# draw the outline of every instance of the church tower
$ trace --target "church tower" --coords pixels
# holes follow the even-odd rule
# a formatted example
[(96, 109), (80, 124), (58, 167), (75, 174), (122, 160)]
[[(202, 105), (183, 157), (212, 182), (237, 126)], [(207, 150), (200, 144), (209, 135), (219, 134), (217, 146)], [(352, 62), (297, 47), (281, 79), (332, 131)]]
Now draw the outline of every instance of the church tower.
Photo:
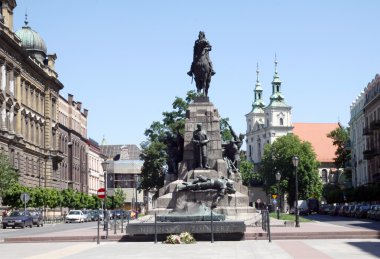
[(265, 105), (262, 98), (263, 96), (263, 90), (259, 81), (259, 68), (257, 64), (257, 68), (256, 72), (257, 76), (254, 93), (254, 101), (252, 105), (252, 109), (250, 113), (246, 114), (247, 129), (246, 133), (247, 151), (247, 159), (252, 162), (256, 164), (256, 161), (260, 161), (261, 153), (259, 152), (254, 152), (254, 150), (262, 150), (261, 147), (262, 144), (260, 135), (264, 130), (265, 116), (264, 109)]
[(275, 71), (272, 83), (272, 92), (269, 105), (265, 107), (262, 98), (262, 89), (258, 79), (258, 69), (257, 72), (257, 78), (255, 91), (255, 99), (252, 111), (246, 115), (247, 129), (246, 137), (247, 155), (247, 159), (254, 163), (256, 165), (260, 164), (265, 144), (272, 144), (278, 137), (286, 135), (292, 132), (293, 129), (291, 117), (291, 106), (287, 105), (281, 91), (281, 81), (277, 69), (277, 58), (275, 58)]

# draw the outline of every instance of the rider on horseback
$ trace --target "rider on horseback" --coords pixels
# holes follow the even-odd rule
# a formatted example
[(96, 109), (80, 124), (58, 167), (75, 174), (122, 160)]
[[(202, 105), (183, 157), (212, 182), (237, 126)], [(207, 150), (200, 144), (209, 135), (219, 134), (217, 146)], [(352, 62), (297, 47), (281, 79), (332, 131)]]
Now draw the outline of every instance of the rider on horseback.
[(202, 31), (199, 32), (198, 40), (196, 40), (194, 45), (193, 62), (192, 62), (190, 71), (186, 73), (191, 77), (194, 71), (194, 65), (195, 61), (199, 59), (202, 54), (206, 54), (205, 55), (211, 69), (211, 76), (215, 75), (216, 72), (213, 70), (213, 66), (211, 61), (209, 57), (209, 51), (211, 51), (212, 47), (208, 41), (205, 36), (205, 33)]

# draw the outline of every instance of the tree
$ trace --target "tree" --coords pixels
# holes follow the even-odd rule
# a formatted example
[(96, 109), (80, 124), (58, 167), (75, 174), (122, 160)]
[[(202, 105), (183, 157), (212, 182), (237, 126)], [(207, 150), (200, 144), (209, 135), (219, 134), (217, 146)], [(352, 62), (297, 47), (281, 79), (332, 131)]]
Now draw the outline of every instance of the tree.
[(349, 135), (349, 128), (345, 128), (340, 126), (341, 127), (338, 127), (334, 130), (327, 134), (327, 137), (331, 138), (333, 141), (333, 145), (338, 147), (335, 153), (336, 157), (334, 158), (334, 162), (337, 168), (344, 168), (345, 164), (350, 160), (351, 156), (351, 152), (346, 147), (350, 140)]
[[(175, 170), (173, 164), (182, 160), (182, 154), (185, 119), (186, 111), (190, 103), (194, 98), (196, 96), (195, 91), (189, 91), (185, 100), (181, 98), (176, 97), (172, 105), (174, 111), (167, 112), (163, 112), (163, 118), (162, 122), (156, 121), (151, 124), (150, 128), (146, 129), (144, 134), (147, 136), (147, 140), (141, 144), (142, 151), (141, 158), (144, 162), (141, 172), (142, 179), (141, 180), (140, 189), (144, 189), (159, 188), (163, 186), (164, 182), (164, 176), (167, 170)], [(175, 162), (168, 159), (174, 159), (172, 150), (174, 145), (178, 149), (177, 152), (178, 157), (175, 158)]]
[(288, 193), (288, 198), (289, 204), (293, 204), (295, 197), (295, 169), (292, 163), (292, 157), (296, 155), (299, 159), (299, 162), (297, 170), (298, 182), (298, 198), (301, 199), (315, 198), (319, 199), (321, 197), (322, 187), (322, 183), (319, 176), (318, 171), (319, 162), (317, 161), (315, 152), (314, 152), (310, 143), (301, 141), (297, 135), (290, 134), (278, 138), (271, 145), (269, 144), (264, 147), (264, 153), (260, 170), (259, 171), (263, 178), (265, 190), (269, 193), (276, 193), (277, 188), (275, 175), (278, 171), (281, 175), (280, 188), (280, 193)]
[(26, 187), (21, 185), (21, 184), (17, 182), (11, 185), (5, 190), (2, 203), (5, 205), (9, 206), (12, 208), (20, 208), (24, 207), (24, 205), (20, 198), (21, 194), (25, 192), (30, 193), (30, 192), (29, 188)]
[(126, 200), (126, 195), (122, 189), (118, 188), (115, 190), (114, 199), (114, 204), (115, 208), (121, 208), (124, 204), (125, 198)]
[(251, 182), (252, 181), (254, 180), (253, 165), (252, 163), (245, 158), (245, 156), (241, 156), (241, 160), (239, 170), (241, 174), (243, 184), (247, 186), (249, 186)]
[(17, 171), (13, 168), (9, 162), (9, 157), (4, 154), (0, 153), (0, 200), (4, 195), (7, 190), (12, 187), (17, 183), (18, 183), (18, 175)]

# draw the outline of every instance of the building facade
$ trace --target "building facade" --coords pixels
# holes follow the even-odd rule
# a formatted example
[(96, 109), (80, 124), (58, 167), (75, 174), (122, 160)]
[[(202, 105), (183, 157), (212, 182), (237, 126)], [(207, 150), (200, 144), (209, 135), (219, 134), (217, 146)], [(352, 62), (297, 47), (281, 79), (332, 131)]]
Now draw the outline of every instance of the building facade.
[(104, 161), (104, 157), (101, 153), (100, 147), (98, 143), (94, 140), (90, 138), (88, 141), (88, 178), (89, 194), (91, 194), (96, 195), (99, 188), (104, 187), (104, 174), (101, 163)]
[(125, 205), (125, 209), (132, 209), (142, 208), (144, 203), (146, 203), (143, 191), (138, 190), (143, 162), (140, 158), (141, 150), (135, 145), (100, 145), (100, 149), (109, 162), (107, 169), (107, 178), (106, 182), (108, 193), (112, 196), (116, 189), (121, 189), (126, 194)]
[(354, 186), (367, 185), (375, 183), (380, 183), (380, 76), (376, 75), (374, 79), (367, 85), (364, 90), (354, 102), (351, 106), (351, 120), (350, 120), (352, 148), (353, 180)]
[(58, 75), (53, 67), (56, 59), (56, 54), (47, 54), (47, 48), (42, 38), (28, 24), (27, 18), (24, 25), (19, 31), (13, 32), (13, 12), (16, 6), (16, 0), (0, 0), (0, 112), (1, 116), (0, 123), (0, 146), (1, 152), (8, 154), (12, 165), (19, 172), (21, 184), (28, 186), (37, 186), (55, 188), (60, 188), (60, 173), (57, 166), (63, 160), (63, 154), (59, 151), (58, 142), (58, 108), (59, 92), (63, 87), (62, 83), (57, 79)]
[(68, 94), (67, 100), (63, 97), (59, 95), (58, 128), (58, 137), (59, 149), (63, 155), (63, 159), (58, 167), (61, 177), (60, 189), (64, 189), (71, 188), (80, 192), (89, 193), (89, 179), (88, 152), (87, 123), (88, 109), (82, 109), (82, 103), (80, 102), (74, 101), (74, 97), (72, 94)]
[(364, 159), (363, 151), (365, 150), (366, 144), (366, 139), (363, 131), (365, 123), (364, 109), (365, 98), (365, 94), (363, 90), (356, 99), (350, 106), (350, 120), (349, 124), (350, 128), (351, 154), (352, 163), (351, 163), (353, 167), (352, 172), (352, 183), (355, 188), (361, 185), (365, 185), (369, 183), (369, 177), (367, 167), (367, 159)]

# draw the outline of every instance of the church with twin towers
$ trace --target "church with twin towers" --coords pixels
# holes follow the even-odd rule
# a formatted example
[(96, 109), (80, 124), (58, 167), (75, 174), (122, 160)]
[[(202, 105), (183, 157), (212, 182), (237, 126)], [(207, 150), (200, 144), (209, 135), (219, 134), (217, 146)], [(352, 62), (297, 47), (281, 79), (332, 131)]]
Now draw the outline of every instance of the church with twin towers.
[(246, 134), (246, 155), (248, 160), (252, 162), (255, 166), (260, 164), (265, 144), (272, 144), (277, 138), (293, 132), (293, 127), (291, 113), (292, 107), (286, 104), (285, 99), (281, 91), (281, 81), (277, 69), (277, 59), (275, 59), (275, 70), (272, 83), (272, 95), (271, 93), (269, 104), (265, 105), (263, 98), (263, 89), (259, 80), (259, 70), (258, 65), (256, 71), (257, 75), (254, 93), (254, 99), (251, 110), (246, 116), (247, 129)]

